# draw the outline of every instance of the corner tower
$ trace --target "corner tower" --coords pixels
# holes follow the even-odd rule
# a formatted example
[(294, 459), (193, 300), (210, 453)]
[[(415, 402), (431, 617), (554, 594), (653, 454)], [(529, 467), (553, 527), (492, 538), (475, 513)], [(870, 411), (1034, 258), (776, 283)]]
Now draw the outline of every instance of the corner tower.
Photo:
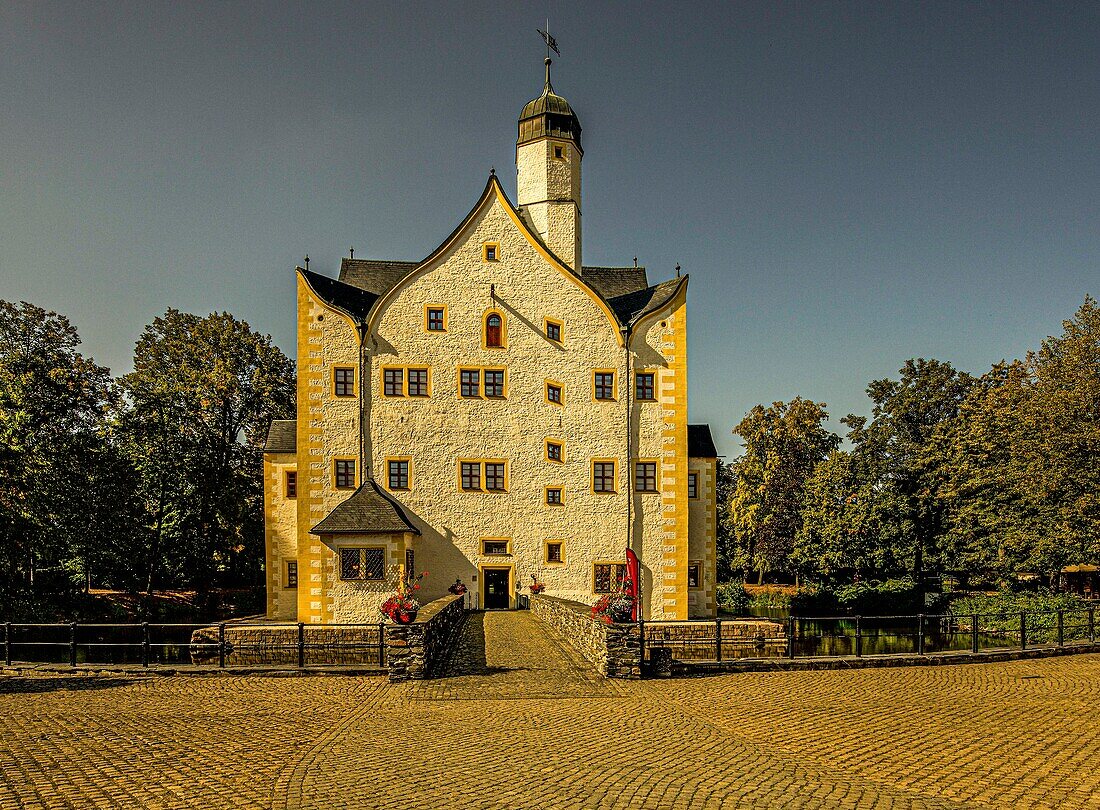
[(551, 59), (547, 57), (544, 89), (541, 95), (525, 105), (519, 119), (516, 157), (517, 169), (517, 203), (529, 223), (553, 252), (577, 273), (581, 272), (581, 164), (583, 153), (580, 142), (581, 127), (577, 117), (566, 100), (554, 93), (550, 78)]

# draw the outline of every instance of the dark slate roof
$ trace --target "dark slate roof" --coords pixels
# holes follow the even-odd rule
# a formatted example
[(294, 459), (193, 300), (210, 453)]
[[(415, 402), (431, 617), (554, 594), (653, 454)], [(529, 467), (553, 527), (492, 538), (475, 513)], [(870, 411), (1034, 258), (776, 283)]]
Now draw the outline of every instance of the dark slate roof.
[(420, 265), (417, 261), (370, 260), (342, 258), (339, 280), (380, 297), (395, 286), (414, 269)]
[(296, 420), (272, 420), (264, 447), (264, 452), (271, 453), (296, 452)]
[(688, 457), (693, 458), (717, 458), (718, 454), (711, 435), (710, 426), (706, 423), (696, 425), (688, 425)]
[(323, 275), (299, 268), (315, 293), (328, 303), (355, 316), (365, 317), (380, 295)]
[(686, 283), (687, 276), (677, 278), (649, 287), (608, 299), (608, 303), (622, 324), (628, 323), (643, 314), (658, 309), (674, 297), (679, 289), (681, 282)]
[(309, 531), (313, 534), (347, 534), (409, 532), (421, 534), (407, 517), (399, 504), (381, 490), (372, 479), (368, 479), (350, 496), (334, 508), (331, 513)]
[(606, 267), (584, 266), (581, 273), (581, 277), (606, 299), (609, 299), (646, 289), (648, 285), (645, 267)]

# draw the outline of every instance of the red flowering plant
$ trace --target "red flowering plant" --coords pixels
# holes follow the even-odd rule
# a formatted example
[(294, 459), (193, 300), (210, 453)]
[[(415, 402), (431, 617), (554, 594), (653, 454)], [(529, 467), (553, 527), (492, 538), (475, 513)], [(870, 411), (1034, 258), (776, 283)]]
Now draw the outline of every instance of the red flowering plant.
[(414, 595), (420, 588), (420, 581), (427, 575), (426, 571), (414, 576), (402, 571), (395, 588), (395, 593), (388, 598), (381, 606), (381, 612), (395, 622), (401, 624), (407, 624), (414, 621), (421, 605)]
[(460, 578), (456, 578), (455, 583), (448, 587), (448, 591), (453, 594), (458, 595), (462, 595), (466, 593), (468, 589), (466, 585), (462, 582)]
[(531, 594), (540, 594), (545, 588), (545, 584), (539, 579), (537, 574), (531, 574), (532, 582), (529, 587)]
[(592, 608), (591, 613), (592, 617), (607, 624), (631, 622), (637, 598), (625, 590), (620, 590), (619, 592), (606, 594), (599, 599)]

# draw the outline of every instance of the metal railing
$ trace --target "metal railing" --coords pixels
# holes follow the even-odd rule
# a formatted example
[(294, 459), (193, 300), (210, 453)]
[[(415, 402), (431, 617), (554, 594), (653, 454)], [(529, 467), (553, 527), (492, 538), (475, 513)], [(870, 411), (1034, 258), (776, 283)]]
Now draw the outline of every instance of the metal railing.
[(5, 664), (11, 666), (13, 662), (67, 664), (71, 667), (113, 665), (168, 666), (277, 668), (294, 667), (302, 668), (351, 666), (382, 669), (386, 668), (385, 623), (336, 623), (314, 624), (229, 622), (213, 624), (153, 623), (74, 623), (3, 623), (3, 652)]
[(920, 614), (893, 616), (793, 616), (783, 620), (749, 617), (680, 621), (650, 620), (642, 624), (644, 659), (649, 662), (653, 649), (660, 649), (679, 663), (777, 659), (931, 655), (947, 653), (977, 654), (997, 650), (1065, 647), (1096, 644), (1097, 634), (1095, 608), (975, 614)]

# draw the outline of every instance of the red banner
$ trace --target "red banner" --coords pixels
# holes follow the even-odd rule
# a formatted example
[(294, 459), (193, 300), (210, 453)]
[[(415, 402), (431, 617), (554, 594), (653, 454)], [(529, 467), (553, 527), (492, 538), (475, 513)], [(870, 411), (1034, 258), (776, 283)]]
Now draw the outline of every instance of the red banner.
[(626, 554), (627, 566), (626, 573), (628, 593), (633, 599), (632, 620), (637, 622), (640, 603), (641, 581), (641, 576), (640, 561), (636, 554), (631, 549), (627, 549)]

